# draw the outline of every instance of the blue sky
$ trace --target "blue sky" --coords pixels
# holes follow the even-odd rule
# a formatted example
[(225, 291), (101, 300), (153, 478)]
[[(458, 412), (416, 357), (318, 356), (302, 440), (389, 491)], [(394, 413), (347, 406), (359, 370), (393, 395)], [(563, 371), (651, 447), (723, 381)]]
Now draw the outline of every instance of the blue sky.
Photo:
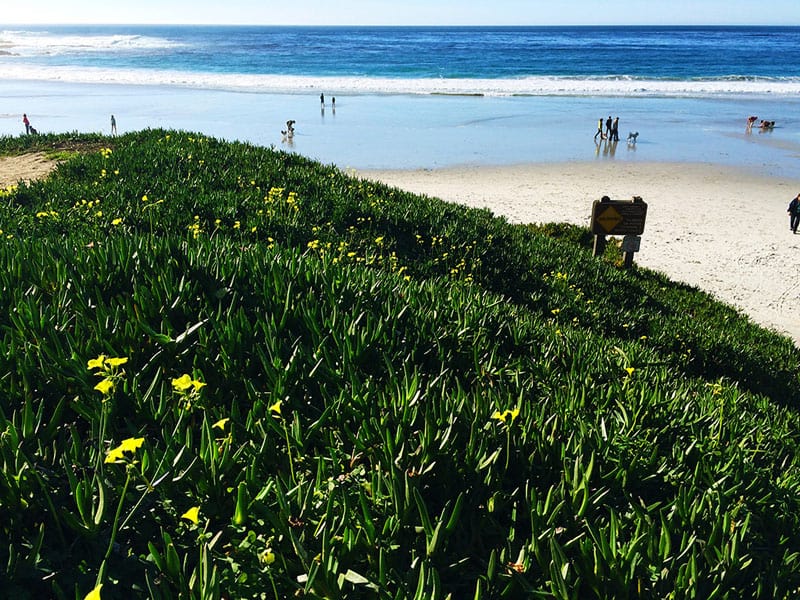
[(40, 0), (2, 0), (0, 24), (109, 23), (165, 23), (319, 25), (482, 25), (505, 24), (528, 25), (580, 24), (760, 24), (800, 25), (800, 0), (613, 0), (278, 0)]

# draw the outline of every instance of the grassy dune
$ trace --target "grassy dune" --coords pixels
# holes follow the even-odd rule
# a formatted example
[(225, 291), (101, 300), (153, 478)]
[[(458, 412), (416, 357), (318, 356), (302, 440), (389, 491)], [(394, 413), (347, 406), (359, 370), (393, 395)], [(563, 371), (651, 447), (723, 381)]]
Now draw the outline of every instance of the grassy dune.
[(489, 214), (357, 179), (296, 155), (174, 131), (149, 130), (111, 139), (74, 135), (0, 139), (0, 153), (77, 148), (48, 179), (0, 191), (0, 338), (5, 359), (0, 367), (0, 589), (17, 598), (82, 598), (97, 589), (102, 598), (743, 598), (790, 598), (800, 593), (799, 352), (788, 339), (769, 332), (704, 293), (644, 270), (627, 271), (588, 252), (586, 231), (565, 226), (517, 226)]

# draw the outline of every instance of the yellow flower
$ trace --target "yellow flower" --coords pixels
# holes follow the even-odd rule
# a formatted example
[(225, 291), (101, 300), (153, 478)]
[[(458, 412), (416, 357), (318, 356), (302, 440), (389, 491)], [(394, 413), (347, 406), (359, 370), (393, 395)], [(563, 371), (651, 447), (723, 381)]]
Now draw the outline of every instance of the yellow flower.
[(625, 368), (625, 370), (627, 372), (628, 376), (630, 376), (634, 373), (635, 369), (636, 368), (630, 367)]
[(100, 392), (105, 395), (107, 395), (114, 389), (114, 383), (112, 379), (106, 378), (97, 384), (94, 389)]
[(115, 463), (120, 462), (124, 456), (124, 452), (122, 451), (121, 447), (117, 447), (108, 451), (104, 463)]
[(200, 507), (196, 506), (189, 509), (181, 515), (181, 518), (187, 519), (197, 525), (199, 521), (199, 508)]
[(270, 548), (268, 548), (262, 552), (258, 555), (260, 562), (266, 565), (269, 565), (275, 562), (275, 555)]
[(178, 378), (173, 378), (171, 382), (174, 389), (181, 391), (185, 391), (189, 389), (192, 385), (192, 379), (187, 373)]
[(115, 226), (119, 225), (122, 223), (122, 219), (120, 218), (114, 218), (116, 219), (112, 220), (111, 224)]
[(101, 354), (97, 358), (89, 360), (87, 364), (87, 369), (101, 368), (103, 367), (106, 357), (105, 355)]
[(191, 378), (187, 373), (178, 378), (172, 379), (172, 384), (173, 388), (180, 392), (184, 392), (192, 388), (196, 392), (208, 384)]
[(128, 438), (123, 440), (119, 446), (108, 451), (104, 463), (114, 463), (121, 462), (124, 457), (124, 453), (128, 452), (132, 453), (142, 446), (145, 438)]
[(114, 367), (120, 366), (125, 364), (128, 362), (128, 358), (122, 357), (116, 357), (112, 358), (105, 358), (105, 364)]
[(100, 594), (103, 584), (99, 584), (83, 598), (86, 600), (101, 600), (101, 594)]
[(279, 400), (269, 407), (270, 411), (279, 415), (281, 415), (281, 407), (282, 401)]
[(495, 419), (505, 423), (506, 419), (510, 417), (511, 423), (518, 417), (520, 410), (518, 406), (513, 409), (508, 409), (502, 412), (502, 413), (496, 409), (490, 418)]
[(218, 428), (222, 430), (224, 430), (227, 424), (230, 419), (228, 418), (224, 418), (219, 420), (212, 425), (212, 428)]
[(127, 438), (120, 443), (120, 447), (124, 451), (128, 451), (133, 452), (142, 446), (145, 438)]

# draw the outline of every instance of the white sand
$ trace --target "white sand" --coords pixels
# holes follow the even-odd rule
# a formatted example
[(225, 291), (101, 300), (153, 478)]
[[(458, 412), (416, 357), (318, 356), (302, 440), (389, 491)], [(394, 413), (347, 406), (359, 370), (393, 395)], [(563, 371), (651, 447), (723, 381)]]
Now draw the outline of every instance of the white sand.
[(539, 164), (503, 167), (463, 167), (432, 170), (394, 171), (358, 171), (360, 177), (378, 180), (402, 189), (492, 211), (516, 223), (566, 222), (588, 226), (593, 202), (605, 194), (615, 200), (641, 196), (648, 205), (646, 224), (635, 263), (712, 293), (718, 299), (740, 309), (759, 324), (786, 334), (800, 345), (800, 236), (791, 233), (786, 208), (791, 199), (800, 192), (800, 181), (762, 177), (744, 169), (704, 164), (603, 162), (595, 163)]

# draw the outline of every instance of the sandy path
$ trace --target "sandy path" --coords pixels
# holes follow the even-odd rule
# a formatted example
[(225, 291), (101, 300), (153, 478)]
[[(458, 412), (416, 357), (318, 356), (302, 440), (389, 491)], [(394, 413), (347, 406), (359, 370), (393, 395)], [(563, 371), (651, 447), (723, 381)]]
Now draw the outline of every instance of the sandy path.
[(26, 181), (43, 177), (50, 173), (55, 167), (57, 163), (47, 158), (44, 153), (30, 153), (17, 156), (0, 157), (0, 190), (16, 184), (21, 180)]

